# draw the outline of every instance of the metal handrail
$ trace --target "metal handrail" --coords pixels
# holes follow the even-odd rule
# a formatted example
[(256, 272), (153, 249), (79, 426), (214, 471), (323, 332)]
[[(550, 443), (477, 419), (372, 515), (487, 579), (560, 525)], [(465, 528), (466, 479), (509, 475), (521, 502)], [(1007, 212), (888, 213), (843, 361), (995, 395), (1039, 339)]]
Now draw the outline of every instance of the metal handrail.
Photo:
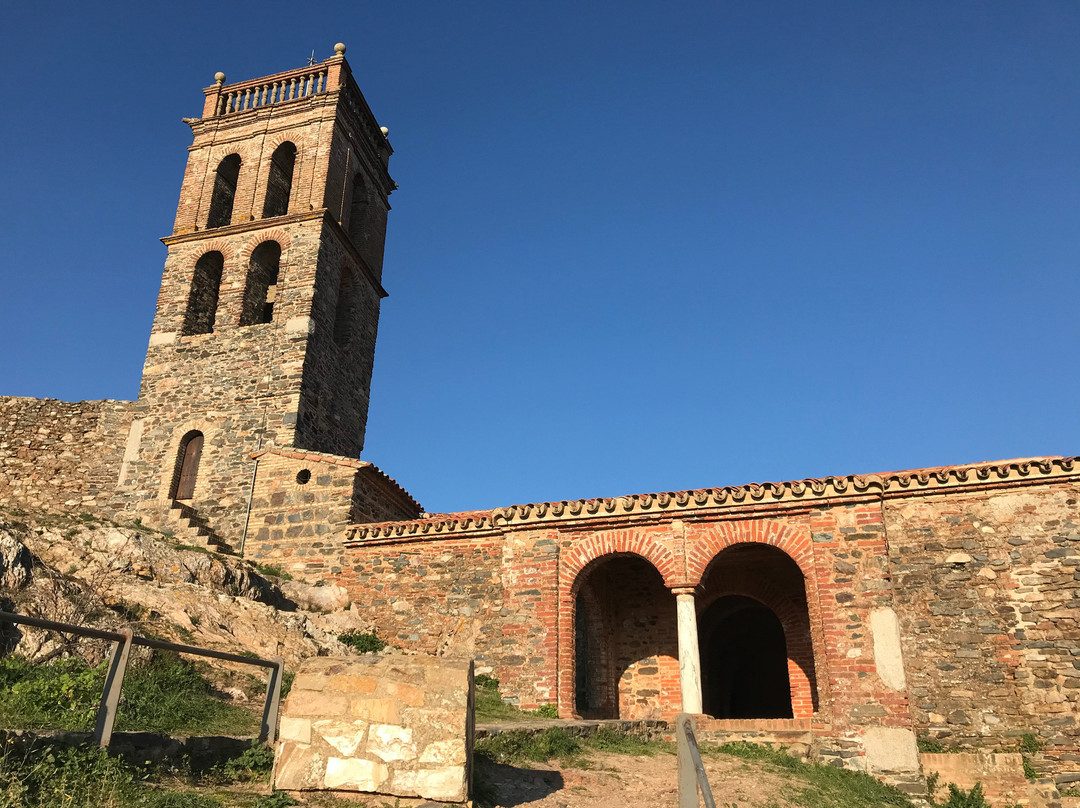
[(699, 789), (706, 808), (717, 808), (714, 800), (697, 743), (692, 716), (687, 713), (680, 713), (676, 718), (676, 727), (679, 797), (679, 808), (699, 808)]
[(102, 747), (107, 747), (111, 739), (130, 649), (133, 645), (251, 665), (270, 669), (259, 741), (272, 744), (276, 739), (284, 659), (279, 656), (268, 659), (252, 657), (173, 643), (161, 640), (134, 636), (131, 629), (125, 628), (115, 632), (31, 617), (0, 611), (0, 621), (4, 621), (114, 642), (102, 697), (98, 709), (93, 739)]

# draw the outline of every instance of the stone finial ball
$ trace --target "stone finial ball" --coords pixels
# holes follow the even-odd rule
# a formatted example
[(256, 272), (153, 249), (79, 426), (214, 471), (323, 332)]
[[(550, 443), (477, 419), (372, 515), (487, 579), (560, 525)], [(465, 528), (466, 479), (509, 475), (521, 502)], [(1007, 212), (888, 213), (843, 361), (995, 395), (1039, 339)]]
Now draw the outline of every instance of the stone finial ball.
[(219, 84), (224, 84), (226, 77), (224, 73), (219, 71), (214, 75), (215, 81)]
[(344, 55), (346, 51), (346, 47), (345, 44), (338, 42), (340, 43), (335, 44), (334, 49), (335, 53), (340, 56)]
[(381, 132), (384, 136), (388, 136), (389, 132), (388, 128), (384, 126), (383, 126), (379, 128)]

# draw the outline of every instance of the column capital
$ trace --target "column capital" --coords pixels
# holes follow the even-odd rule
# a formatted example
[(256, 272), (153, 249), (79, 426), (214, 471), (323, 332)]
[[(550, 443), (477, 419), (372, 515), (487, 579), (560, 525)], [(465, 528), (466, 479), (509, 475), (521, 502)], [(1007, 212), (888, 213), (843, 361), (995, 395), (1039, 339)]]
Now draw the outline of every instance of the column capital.
[(675, 596), (688, 595), (695, 596), (697, 587), (695, 585), (687, 584), (678, 584), (680, 585), (671, 586), (670, 589)]

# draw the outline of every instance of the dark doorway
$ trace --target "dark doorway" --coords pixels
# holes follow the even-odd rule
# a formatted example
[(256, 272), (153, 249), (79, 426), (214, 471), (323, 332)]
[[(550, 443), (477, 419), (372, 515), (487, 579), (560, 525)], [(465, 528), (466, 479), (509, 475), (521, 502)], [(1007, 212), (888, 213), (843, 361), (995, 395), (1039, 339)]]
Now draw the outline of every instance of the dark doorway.
[(189, 500), (193, 498), (204, 438), (202, 433), (197, 431), (187, 434), (181, 442), (175, 476), (173, 499), (180, 500)]
[(700, 621), (703, 670), (703, 710), (716, 718), (747, 719), (793, 718), (785, 636), (781, 622), (771, 610), (752, 598), (733, 595), (719, 598), (705, 611)]

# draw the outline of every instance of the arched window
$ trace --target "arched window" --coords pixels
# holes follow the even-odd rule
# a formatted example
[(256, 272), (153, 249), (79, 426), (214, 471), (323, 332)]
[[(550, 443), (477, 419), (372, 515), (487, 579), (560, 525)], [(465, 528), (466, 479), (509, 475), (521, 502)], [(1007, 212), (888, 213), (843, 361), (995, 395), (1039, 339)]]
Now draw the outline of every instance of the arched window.
[(341, 269), (334, 326), (334, 339), (337, 344), (343, 346), (349, 342), (353, 325), (356, 319), (357, 297), (357, 288), (354, 274), (350, 268), (343, 265)]
[(284, 142), (276, 148), (272, 156), (266, 196), (262, 216), (265, 218), (285, 215), (288, 211), (296, 154), (296, 146), (290, 142)]
[(216, 315), (220, 285), (223, 269), (223, 254), (213, 250), (202, 256), (195, 265), (188, 303), (181, 331), (183, 335), (205, 334), (213, 331)]
[(207, 224), (208, 228), (224, 227), (231, 223), (233, 206), (241, 160), (240, 156), (234, 153), (227, 156), (221, 161), (216, 171), (215, 178)]
[(242, 304), (240, 326), (271, 322), (277, 294), (281, 248), (275, 240), (262, 243), (252, 252)]
[(177, 500), (189, 500), (193, 498), (204, 438), (203, 433), (196, 430), (188, 433), (181, 440), (176, 461), (171, 488), (171, 498)]
[(381, 274), (383, 241), (385, 236), (387, 209), (381, 197), (365, 178), (363, 173), (357, 173), (353, 179), (351, 201), (348, 223), (348, 232), (351, 241), (365, 262), (377, 275)]
[(368, 190), (362, 173), (357, 173), (353, 179), (349, 218), (349, 235), (355, 246), (360, 249), (364, 239), (364, 233), (368, 226), (367, 220), (370, 214), (370, 202), (368, 196)]

